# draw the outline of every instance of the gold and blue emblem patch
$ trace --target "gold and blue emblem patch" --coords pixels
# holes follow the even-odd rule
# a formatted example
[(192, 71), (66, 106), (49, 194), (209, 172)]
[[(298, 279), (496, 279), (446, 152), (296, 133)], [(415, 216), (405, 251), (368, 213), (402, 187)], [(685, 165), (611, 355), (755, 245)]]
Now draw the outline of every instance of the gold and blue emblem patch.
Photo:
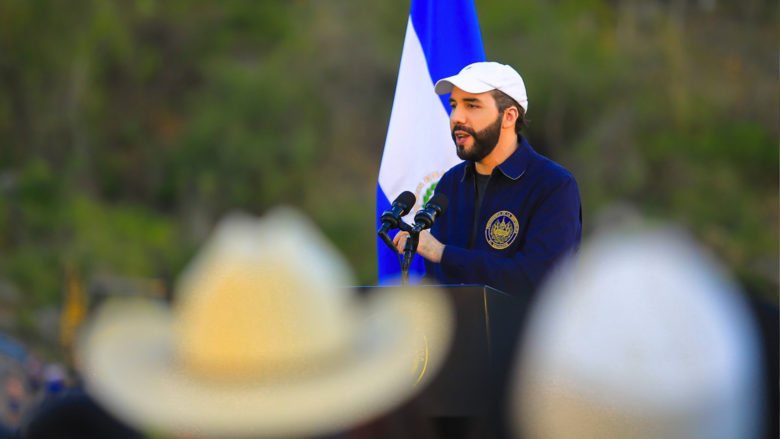
[(519, 229), (519, 224), (515, 216), (510, 211), (499, 211), (492, 216), (488, 221), (486, 226), (485, 233), (486, 239), (490, 246), (499, 250), (509, 247), (517, 237)]

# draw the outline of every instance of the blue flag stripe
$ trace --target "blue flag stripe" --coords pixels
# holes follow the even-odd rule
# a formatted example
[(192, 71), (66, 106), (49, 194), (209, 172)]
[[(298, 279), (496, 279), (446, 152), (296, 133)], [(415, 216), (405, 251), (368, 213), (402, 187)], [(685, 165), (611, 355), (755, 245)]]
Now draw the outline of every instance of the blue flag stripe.
[[(440, 79), (457, 74), (463, 67), (474, 62), (485, 61), (485, 56), (480, 29), (475, 6), (473, 0), (413, 0), (411, 6), (411, 19), (426, 58), (429, 71), (433, 85)], [(447, 95), (439, 97), (448, 115), (450, 110)]]

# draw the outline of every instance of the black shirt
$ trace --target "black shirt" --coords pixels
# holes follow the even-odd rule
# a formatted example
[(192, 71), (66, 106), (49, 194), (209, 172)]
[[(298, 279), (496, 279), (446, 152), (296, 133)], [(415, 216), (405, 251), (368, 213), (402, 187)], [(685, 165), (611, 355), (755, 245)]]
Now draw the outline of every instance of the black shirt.
[(480, 210), (487, 186), (490, 179), (490, 175), (484, 175), (479, 173), (475, 170), (474, 174), (475, 195), (474, 214), (471, 238), (469, 242), (468, 248), (473, 248), (473, 244), (476, 240), (479, 232), (479, 220)]

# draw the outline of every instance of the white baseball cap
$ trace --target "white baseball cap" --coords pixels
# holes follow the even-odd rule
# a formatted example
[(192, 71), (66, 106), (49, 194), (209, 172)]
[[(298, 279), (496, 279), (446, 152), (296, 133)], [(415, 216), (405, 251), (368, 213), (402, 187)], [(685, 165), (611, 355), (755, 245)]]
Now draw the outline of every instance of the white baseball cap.
[(435, 85), (435, 92), (440, 95), (450, 93), (455, 86), (469, 93), (478, 94), (494, 90), (499, 90), (509, 96), (522, 106), (526, 113), (528, 109), (528, 100), (525, 85), (521, 76), (511, 66), (494, 62), (476, 62), (465, 67), (456, 75), (439, 80)]

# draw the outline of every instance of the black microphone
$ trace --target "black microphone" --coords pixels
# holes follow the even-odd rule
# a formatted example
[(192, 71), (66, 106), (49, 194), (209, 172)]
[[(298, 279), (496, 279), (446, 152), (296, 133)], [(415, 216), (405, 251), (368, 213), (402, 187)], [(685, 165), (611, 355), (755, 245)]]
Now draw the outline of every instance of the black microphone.
[(428, 229), (431, 228), (436, 218), (444, 213), (448, 206), (448, 198), (442, 193), (437, 193), (426, 203), (425, 207), (416, 213), (414, 219), (415, 223), (414, 227), (420, 230)]
[(388, 231), (399, 227), (401, 223), (401, 218), (410, 212), (416, 201), (415, 195), (409, 191), (404, 191), (393, 201), (391, 209), (382, 213), (381, 218), (382, 225), (378, 232), (377, 232), (380, 236), (387, 233)]

